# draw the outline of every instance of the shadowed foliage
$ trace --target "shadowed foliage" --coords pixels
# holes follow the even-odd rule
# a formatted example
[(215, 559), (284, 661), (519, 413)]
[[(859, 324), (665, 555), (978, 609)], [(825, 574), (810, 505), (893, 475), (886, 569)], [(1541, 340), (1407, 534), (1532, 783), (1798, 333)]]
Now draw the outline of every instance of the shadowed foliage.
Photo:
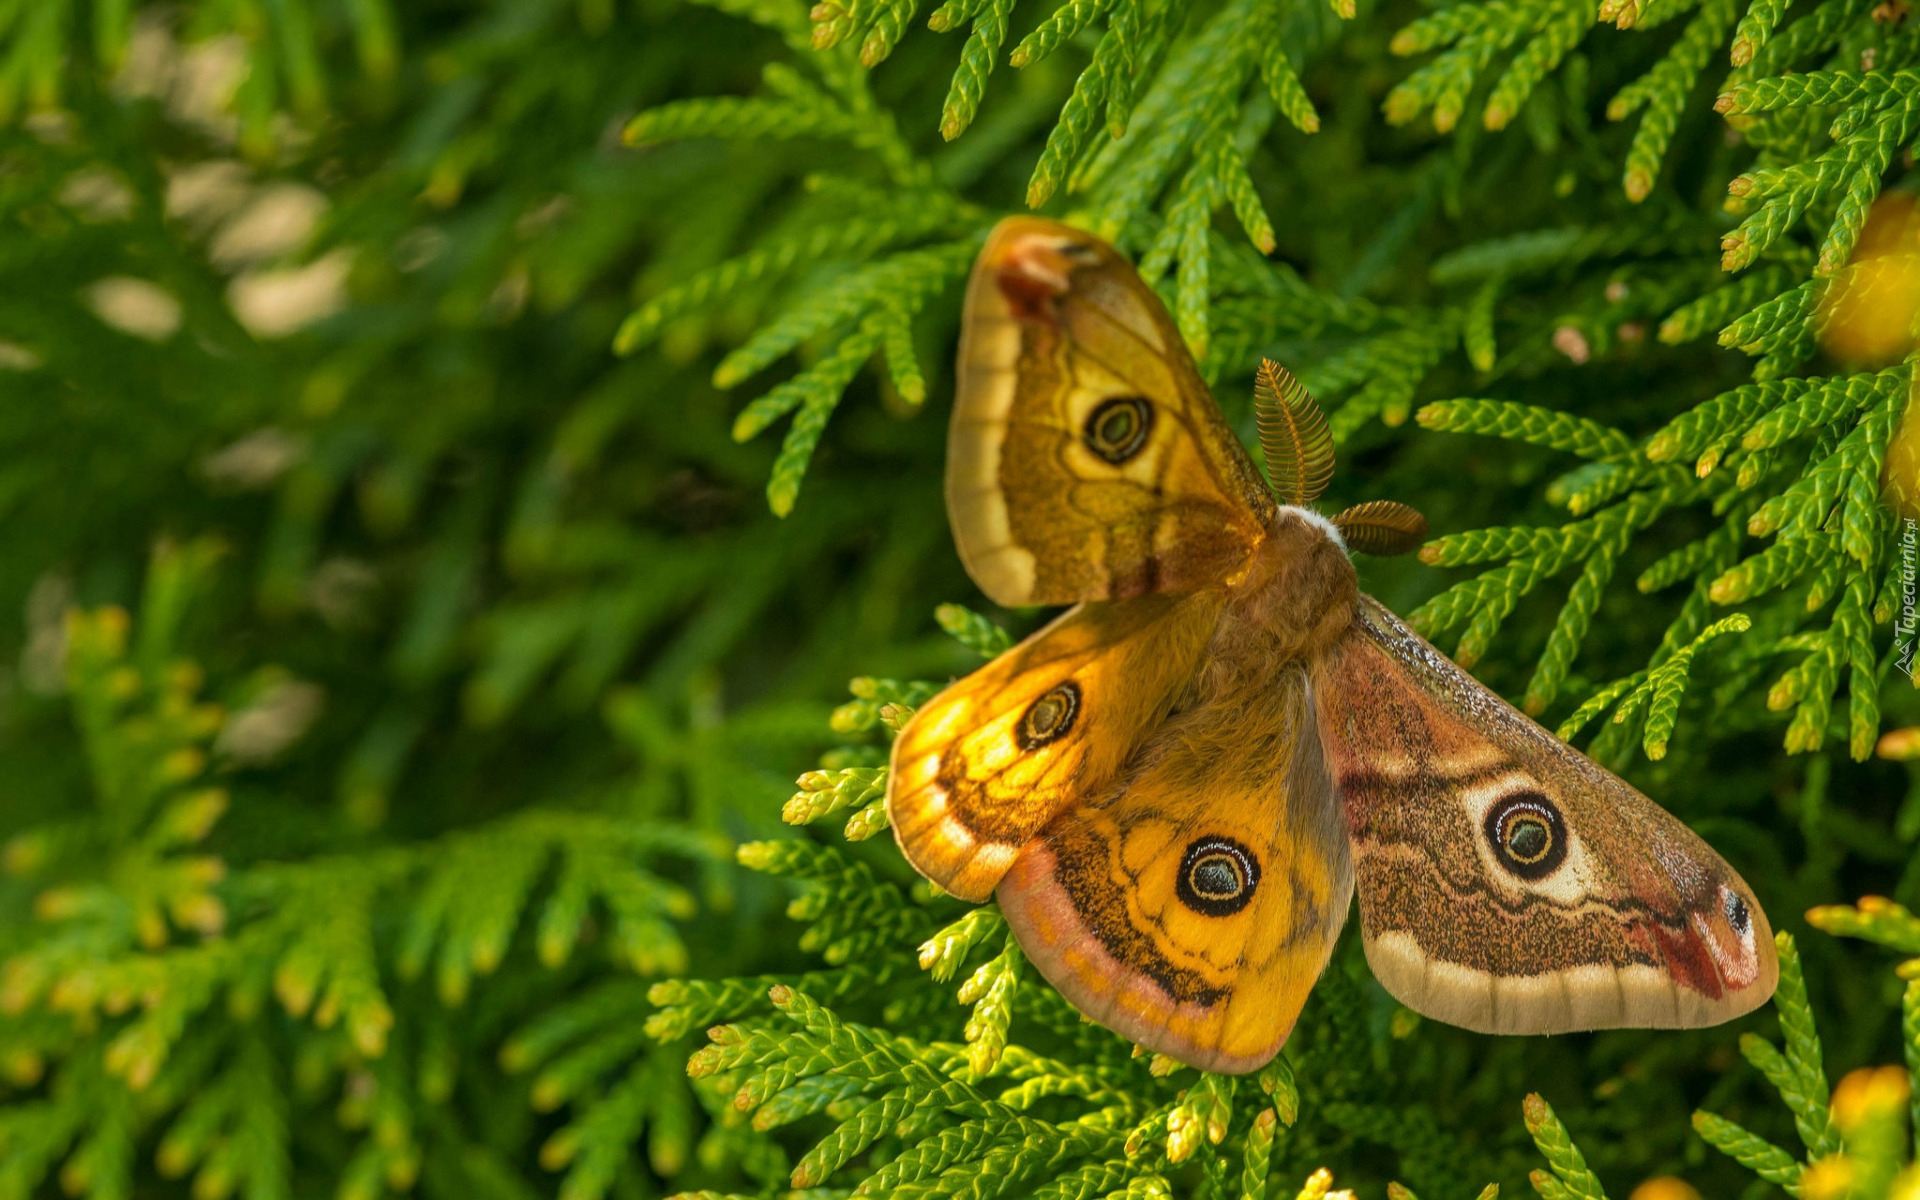
[[(1881, 494), (1917, 469), (1901, 430), (1912, 380), (1912, 148), (1920, 132), (1920, 41), (1902, 0), (946, 0), (497, 0), (37, 0), (0, 6), (0, 610), (0, 762), (0, 1196), (619, 1198), (670, 1194), (1008, 1197), (1459, 1197), (1530, 1183), (1545, 1200), (1725, 1195), (1875, 1198), (1909, 1188), (1920, 995), (1883, 953), (1920, 954), (1920, 732), (1911, 679), (1911, 528)], [(998, 914), (931, 893), (892, 848), (883, 804), (887, 742), (915, 706), (1046, 617), (988, 610), (954, 558), (939, 487), (961, 280), (992, 223), (1031, 204), (1110, 238), (1160, 291), (1240, 436), (1257, 455), (1256, 371), (1273, 358), (1316, 395), (1340, 461), (1324, 510), (1389, 496), (1428, 517), (1419, 559), (1361, 559), (1362, 582), (1460, 661), (1701, 831), (1753, 885), (1782, 937), (1782, 989), (1772, 1009), (1714, 1030), (1499, 1040), (1424, 1022), (1381, 990), (1347, 934), (1283, 1056), (1254, 1077), (1202, 1076), (1085, 1023), (1026, 964)], [(1377, 510), (1381, 550), (1422, 537), (1402, 510)]]

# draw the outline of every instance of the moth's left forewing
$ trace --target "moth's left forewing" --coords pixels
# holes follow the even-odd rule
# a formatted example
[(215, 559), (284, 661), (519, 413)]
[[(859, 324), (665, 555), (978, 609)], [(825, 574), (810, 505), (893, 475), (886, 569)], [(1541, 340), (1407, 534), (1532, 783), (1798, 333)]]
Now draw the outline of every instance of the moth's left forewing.
[(1242, 566), (1260, 539), (1273, 503), (1199, 376), (1163, 304), (1126, 261), (1100, 239), (1054, 222), (1024, 217), (1005, 220), (989, 236), (967, 289), (946, 476), (947, 505), (958, 551), (970, 574), (990, 597), (1005, 605), (1060, 604), (1213, 586)]
[(1371, 599), (1362, 598), (1353, 632), (1319, 661), (1314, 682), (1322, 736), (1348, 819), (1368, 959), (1384, 986), (1405, 1004), (1434, 1018), (1485, 1032), (1540, 1033), (1625, 1026), (1690, 1027), (1715, 1024), (1754, 1009), (1770, 996), (1778, 973), (1770, 927), (1747, 884), (1690, 829), (1634, 789), (1565, 745), (1474, 680)]

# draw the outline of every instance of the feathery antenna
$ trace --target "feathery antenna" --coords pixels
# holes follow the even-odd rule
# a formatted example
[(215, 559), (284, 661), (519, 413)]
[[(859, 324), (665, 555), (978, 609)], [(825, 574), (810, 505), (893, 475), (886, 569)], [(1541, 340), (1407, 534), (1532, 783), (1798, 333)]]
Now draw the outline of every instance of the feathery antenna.
[(1263, 359), (1256, 378), (1255, 399), (1256, 420), (1271, 488), (1284, 504), (1305, 505), (1319, 496), (1330, 481), (1334, 464), (1334, 445), (1325, 415), (1302, 384), (1275, 361)]
[(1350, 551), (1379, 556), (1392, 556), (1406, 553), (1416, 548), (1425, 540), (1428, 524), (1423, 514), (1407, 505), (1392, 500), (1374, 500), (1351, 506), (1333, 519)]

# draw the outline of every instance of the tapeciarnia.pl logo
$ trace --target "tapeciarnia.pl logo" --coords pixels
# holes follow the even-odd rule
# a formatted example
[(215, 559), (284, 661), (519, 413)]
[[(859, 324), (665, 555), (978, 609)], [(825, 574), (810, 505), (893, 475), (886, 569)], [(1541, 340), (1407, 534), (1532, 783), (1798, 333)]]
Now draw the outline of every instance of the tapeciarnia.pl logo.
[(1920, 613), (1916, 612), (1917, 569), (1920, 556), (1920, 524), (1912, 517), (1902, 517), (1899, 578), (1901, 601), (1894, 629), (1896, 666), (1912, 680), (1914, 674), (1915, 634), (1920, 625)]

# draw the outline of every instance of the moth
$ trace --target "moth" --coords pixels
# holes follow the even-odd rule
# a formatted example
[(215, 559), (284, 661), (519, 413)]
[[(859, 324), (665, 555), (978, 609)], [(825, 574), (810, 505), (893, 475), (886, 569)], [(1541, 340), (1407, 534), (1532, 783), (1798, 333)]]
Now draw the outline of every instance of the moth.
[(1333, 442), (1310, 396), (1272, 363), (1263, 367), (1256, 405), (1270, 486), (1223, 419), (1162, 303), (1125, 260), (1098, 238), (1044, 219), (1008, 218), (989, 235), (967, 289), (945, 485), (954, 541), (973, 580), (1001, 606), (1074, 605), (1044, 628), (917, 709), (892, 747), (886, 810), (907, 861), (955, 897), (996, 901), (1026, 957), (1080, 1012), (1145, 1048), (1214, 1072), (1247, 1073), (1270, 1061), (1287, 1039), (1358, 894), (1365, 954), (1376, 977), (1401, 1004), (1445, 1023), (1505, 1034), (1713, 1024), (1750, 1011), (1772, 994), (1778, 970), (1769, 924), (1747, 884), (1683, 823), (1506, 704), (1359, 589), (1350, 552), (1408, 549), (1424, 535), (1424, 520), (1405, 506), (1373, 501), (1329, 519), (1310, 506), (1332, 474)]

